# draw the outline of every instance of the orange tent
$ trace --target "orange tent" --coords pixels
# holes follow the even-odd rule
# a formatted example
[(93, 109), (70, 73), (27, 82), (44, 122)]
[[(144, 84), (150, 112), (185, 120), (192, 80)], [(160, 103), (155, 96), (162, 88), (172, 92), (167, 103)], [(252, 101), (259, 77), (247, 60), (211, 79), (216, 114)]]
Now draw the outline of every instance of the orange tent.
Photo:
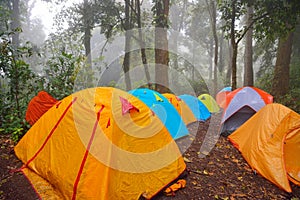
[(51, 96), (51, 95), (44, 91), (40, 91), (36, 96), (31, 99), (28, 105), (25, 117), (26, 121), (31, 125), (32, 125), (46, 112), (55, 104), (59, 101), (57, 100)]
[[(112, 88), (92, 88), (77, 92), (61, 100), (59, 104), (50, 108), (29, 130), (15, 147), (16, 156), (24, 162), (22, 170), (28, 177), (43, 199), (56, 196), (60, 196), (65, 199), (138, 199), (141, 195), (149, 199), (174, 180), (184, 171), (186, 167), (177, 145), (166, 128), (158, 117), (141, 101), (127, 92)], [(41, 180), (45, 180), (50, 186), (46, 186)], [(53, 190), (56, 194), (49, 195)], [(51, 186), (52, 190), (47, 189)]]
[(163, 96), (165, 96), (175, 108), (178, 112), (182, 118), (185, 124), (187, 125), (193, 122), (196, 122), (197, 120), (195, 116), (189, 107), (185, 102), (175, 95), (170, 93), (164, 93)]
[(300, 116), (299, 114), (280, 104), (268, 104), (259, 111), (245, 123), (229, 136), (228, 138), (241, 153), (250, 166), (264, 177), (266, 178), (279, 187), (288, 192), (291, 192), (291, 188), (289, 182), (289, 180), (300, 186)]

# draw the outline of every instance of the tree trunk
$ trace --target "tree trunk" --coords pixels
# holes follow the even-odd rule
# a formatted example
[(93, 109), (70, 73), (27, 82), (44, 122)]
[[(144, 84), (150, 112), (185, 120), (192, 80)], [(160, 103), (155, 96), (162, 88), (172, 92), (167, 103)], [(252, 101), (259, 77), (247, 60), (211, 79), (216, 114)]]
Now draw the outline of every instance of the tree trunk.
[(145, 44), (142, 33), (141, 15), (140, 4), (140, 0), (136, 0), (137, 19), (137, 22), (139, 30), (139, 38), (141, 50), (141, 57), (144, 68), (146, 78), (148, 86), (149, 89), (151, 86), (150, 79), (150, 75), (147, 60), (146, 52), (145, 48)]
[(214, 45), (215, 43), (214, 50), (214, 70), (213, 68), (214, 73), (214, 77), (213, 86), (214, 84), (213, 91), (213, 96), (215, 96), (217, 92), (218, 82), (217, 77), (218, 59), (218, 39), (216, 27), (216, 11), (217, 13), (216, 7), (214, 1), (210, 0), (210, 4), (211, 16), (212, 29), (214, 40)]
[(234, 43), (232, 44), (233, 48), (232, 59), (231, 63), (232, 65), (231, 69), (232, 71), (232, 75), (231, 79), (232, 77), (231, 83), (232, 91), (236, 89), (237, 87), (237, 60), (238, 47), (236, 43)]
[(237, 65), (236, 63), (237, 59), (238, 45), (235, 40), (235, 25), (236, 7), (236, 0), (232, 0), (231, 7), (232, 11), (231, 16), (231, 31), (230, 35), (231, 41), (231, 45), (233, 50), (232, 55), (232, 63), (231, 71), (232, 69), (232, 74), (231, 79), (232, 77), (231, 84), (232, 90), (235, 90), (237, 87)]
[[(244, 57), (244, 86), (253, 86), (254, 81), (253, 78), (253, 48), (252, 44), (253, 32), (253, 28), (249, 28), (249, 29), (246, 34), (245, 54)], [(253, 13), (253, 7), (248, 7), (247, 10), (247, 16), (246, 14), (247, 19), (246, 26), (248, 27), (251, 25)]]
[(232, 66), (233, 49), (229, 41), (228, 42), (229, 57), (228, 62), (228, 68), (226, 73), (225, 82), (226, 86), (229, 86), (231, 82)]
[(219, 72), (223, 75), (224, 65), (223, 53), (224, 39), (223, 40), (224, 36), (224, 31), (222, 31), (220, 42), (219, 55), (219, 61), (218, 68)]
[(84, 39), (85, 55), (87, 59), (87, 63), (90, 68), (91, 66), (92, 59), (91, 56), (91, 43), (90, 45), (91, 35), (92, 23), (89, 15), (90, 11), (90, 6), (88, 2), (88, 0), (84, 0), (84, 10), (83, 14), (84, 26)]
[(129, 71), (130, 67), (130, 57), (131, 39), (131, 35), (130, 31), (129, 31), (131, 27), (130, 18), (130, 0), (125, 0), (125, 23), (124, 28), (126, 32), (125, 33), (125, 54), (123, 62), (123, 69), (125, 78), (126, 90), (131, 90), (131, 83)]
[(156, 65), (155, 68), (156, 90), (161, 93), (169, 92), (168, 66), (169, 62), (168, 42), (167, 33), (168, 22), (169, 10), (169, 0), (156, 0), (155, 4), (156, 8), (156, 12), (155, 45), (155, 61)]
[(275, 63), (274, 77), (272, 82), (272, 86), (271, 93), (273, 95), (275, 100), (280, 98), (288, 93), (289, 89), (289, 78), (290, 64), (292, 49), (293, 36), (293, 32), (291, 32), (288, 36), (287, 38), (280, 38), (279, 41), (277, 52), (276, 65)]
[(213, 48), (213, 41), (210, 37), (209, 52), (209, 84), (213, 83), (212, 82), (213, 66), (213, 51), (214, 53)]
[[(183, 4), (182, 7), (177, 6), (175, 4), (173, 9), (177, 8), (176, 9), (173, 15), (170, 16), (170, 17), (172, 21), (172, 28), (176, 31), (172, 32), (172, 38), (171, 36), (172, 41), (172, 45), (173, 44), (171, 48), (172, 48), (173, 52), (178, 52), (178, 39), (180, 31), (183, 29), (184, 21), (186, 14), (185, 15), (187, 4), (187, 0), (183, 0)], [(177, 70), (179, 69), (178, 58), (178, 54), (175, 53), (172, 57), (174, 59), (173, 64), (174, 62), (174, 69)], [(180, 18), (178, 17), (180, 16)], [(178, 19), (179, 18), (179, 21)]]
[(12, 43), (14, 47), (18, 47), (20, 46), (19, 33), (18, 28), (22, 28), (20, 26), (20, 13), (19, 4), (19, 0), (12, 0), (12, 17), (11, 28), (14, 32), (15, 31), (13, 35), (12, 33)]

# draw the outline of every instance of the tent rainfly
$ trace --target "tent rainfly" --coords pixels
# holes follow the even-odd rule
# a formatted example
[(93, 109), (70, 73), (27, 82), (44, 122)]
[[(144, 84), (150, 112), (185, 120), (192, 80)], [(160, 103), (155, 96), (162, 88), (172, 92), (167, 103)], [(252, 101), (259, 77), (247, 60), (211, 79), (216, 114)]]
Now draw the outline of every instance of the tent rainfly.
[(274, 104), (268, 104), (260, 110), (252, 117), (228, 137), (229, 139), (242, 154), (251, 167), (264, 177), (279, 187), (287, 192), (292, 192), (289, 181), (290, 181), (300, 186), (300, 115), (292, 110), (280, 104)]
[[(141, 195), (149, 199), (182, 174), (186, 167), (177, 145), (167, 129), (145, 104), (137, 98), (119, 89), (102, 87), (86, 89), (75, 93), (65, 98), (52, 107), (36, 122), (15, 147), (16, 156), (25, 164), (21, 169), (28, 177), (43, 200), (56, 197), (66, 199), (97, 199), (101, 200), (112, 199), (138, 199)], [(53, 185), (52, 190), (46, 189)]]

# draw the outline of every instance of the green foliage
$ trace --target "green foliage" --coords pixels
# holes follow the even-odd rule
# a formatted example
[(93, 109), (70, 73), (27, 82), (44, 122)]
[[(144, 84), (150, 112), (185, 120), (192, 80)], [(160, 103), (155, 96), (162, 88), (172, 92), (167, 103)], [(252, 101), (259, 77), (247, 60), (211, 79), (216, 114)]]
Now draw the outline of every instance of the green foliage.
[(300, 0), (266, 0), (262, 1), (256, 0), (254, 3), (255, 14), (253, 18), (258, 20), (254, 23), (255, 37), (261, 39), (267, 38), (271, 40), (275, 40), (279, 37), (283, 37), (287, 35), (290, 31), (294, 30), (300, 15)]
[[(154, 0), (152, 1), (154, 5), (151, 9), (151, 10), (153, 13), (154, 18), (153, 20), (153, 24), (157, 27), (164, 28), (168, 28), (169, 26), (169, 18), (170, 17), (166, 16), (165, 10), (166, 10), (165, 6), (168, 6), (164, 4), (169, 4), (169, 0)], [(169, 12), (168, 10), (167, 12)]]
[(8, 134), (12, 134), (12, 138), (16, 141), (20, 139), (20, 138), (28, 128), (28, 124), (24, 120), (26, 108), (35, 88), (33, 83), (39, 82), (37, 78), (31, 71), (28, 64), (23, 61), (23, 57), (27, 57), (32, 55), (32, 51), (30, 46), (17, 47), (13, 46), (9, 38), (14, 32), (0, 32), (1, 39), (0, 48), (0, 61), (1, 87), (0, 93), (1, 97), (0, 114), (0, 119), (1, 133)]
[[(257, 0), (238, 0), (232, 1), (224, 0), (219, 2), (218, 6), (219, 10), (222, 14), (221, 18), (223, 19), (225, 23), (223, 29), (227, 32), (227, 36), (229, 36), (232, 16), (232, 9), (234, 4), (236, 10), (235, 17), (235, 21), (239, 21), (244, 14), (246, 10), (246, 6), (252, 5), (254, 8), (254, 14), (252, 18), (254, 21), (253, 25), (254, 27), (254, 36), (259, 39), (267, 38), (271, 40), (287, 35), (290, 31), (294, 29), (297, 23), (297, 20), (300, 15), (300, 4), (299, 0), (263, 0), (265, 1)], [(245, 26), (238, 30), (236, 25), (235, 32), (236, 38), (240, 38), (245, 31), (249, 28)]]
[(276, 102), (284, 105), (288, 107), (296, 112), (298, 112), (300, 115), (300, 100), (299, 102), (300, 96), (300, 88), (296, 88), (289, 91), (288, 94), (285, 95), (276, 100)]
[(79, 70), (79, 65), (83, 58), (79, 57), (79, 58), (74, 57), (74, 55), (66, 52), (62, 51), (60, 55), (55, 55), (48, 60), (47, 65), (45, 70), (46, 74), (45, 78), (46, 82), (45, 86), (46, 90), (50, 92), (55, 98), (60, 99), (61, 99), (73, 93), (74, 83), (76, 79), (77, 74)]
[[(289, 90), (287, 94), (277, 99), (276, 98), (276, 102), (282, 104), (299, 113), (300, 113), (300, 100), (299, 102), (300, 96), (300, 78), (299, 80), (300, 74), (300, 59), (299, 54), (294, 54), (292, 60), (290, 67), (290, 79)], [(260, 88), (266, 91), (271, 91), (274, 70), (274, 66), (273, 65), (269, 65), (269, 66), (266, 65), (260, 69), (258, 78), (255, 85)], [(272, 59), (273, 57), (272, 56), (268, 59)], [(267, 61), (262, 62), (267, 64)]]
[[(241, 38), (245, 30), (245, 27), (243, 27), (239, 28), (239, 25), (237, 25), (242, 19), (246, 12), (246, 8), (247, 4), (243, 1), (233, 0), (231, 1), (225, 0), (221, 1), (220, 1), (218, 5), (218, 10), (220, 11), (221, 15), (221, 19), (225, 22), (222, 28), (226, 34), (225, 36), (228, 38), (230, 38), (231, 28), (231, 22), (233, 15), (235, 15), (234, 22), (235, 20), (235, 25), (234, 30), (235, 38)], [(231, 13), (233, 12), (233, 8), (235, 8), (236, 13)]]

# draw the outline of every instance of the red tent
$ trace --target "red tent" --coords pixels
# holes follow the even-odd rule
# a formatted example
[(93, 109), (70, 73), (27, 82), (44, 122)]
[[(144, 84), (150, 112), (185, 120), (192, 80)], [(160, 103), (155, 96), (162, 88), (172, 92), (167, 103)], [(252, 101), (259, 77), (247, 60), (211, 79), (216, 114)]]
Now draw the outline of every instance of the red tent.
[(46, 112), (54, 105), (59, 101), (57, 100), (51, 96), (51, 95), (44, 91), (40, 91), (36, 96), (31, 99), (28, 105), (25, 118), (27, 122), (31, 125), (32, 125)]

